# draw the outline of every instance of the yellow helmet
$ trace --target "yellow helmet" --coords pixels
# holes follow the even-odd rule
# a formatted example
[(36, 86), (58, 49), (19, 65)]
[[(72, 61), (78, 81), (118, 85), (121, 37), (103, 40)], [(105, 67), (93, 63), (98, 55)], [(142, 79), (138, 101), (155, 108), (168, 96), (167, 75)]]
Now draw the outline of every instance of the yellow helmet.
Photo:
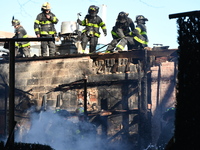
[(42, 5), (42, 8), (40, 9), (45, 10), (50, 10), (51, 8), (50, 3), (46, 2)]

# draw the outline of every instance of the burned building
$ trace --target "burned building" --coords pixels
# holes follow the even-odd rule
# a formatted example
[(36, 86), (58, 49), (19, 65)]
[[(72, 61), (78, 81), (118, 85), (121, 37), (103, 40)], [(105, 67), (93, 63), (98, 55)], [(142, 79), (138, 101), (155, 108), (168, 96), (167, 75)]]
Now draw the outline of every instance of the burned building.
[[(140, 149), (148, 147), (150, 143), (155, 143), (157, 137), (152, 135), (158, 135), (157, 129), (161, 128), (156, 122), (166, 107), (174, 105), (174, 95), (176, 72), (176, 50), (172, 49), (158, 48), (151, 51), (143, 50), (137, 50), (108, 54), (97, 53), (91, 54), (74, 54), (62, 55), (51, 57), (16, 58), (14, 65), (15, 69), (14, 74), (15, 80), (12, 80), (14, 87), (14, 103), (13, 107), (16, 121), (29, 119), (28, 110), (34, 106), (36, 111), (40, 112), (41, 108), (47, 110), (53, 110), (60, 108), (68, 111), (74, 113), (79, 103), (83, 102), (85, 113), (91, 122), (97, 126), (97, 133), (107, 139), (110, 143), (120, 141), (127, 145)], [(10, 72), (9, 60), (4, 59), (0, 62), (1, 76), (1, 114), (2, 120), (1, 129), (1, 133), (5, 135), (8, 119), (6, 112), (10, 113), (11, 106), (9, 101), (10, 97), (8, 93), (9, 83), (9, 76), (13, 77), (13, 72)], [(165, 90), (161, 91), (161, 85), (166, 85)]]

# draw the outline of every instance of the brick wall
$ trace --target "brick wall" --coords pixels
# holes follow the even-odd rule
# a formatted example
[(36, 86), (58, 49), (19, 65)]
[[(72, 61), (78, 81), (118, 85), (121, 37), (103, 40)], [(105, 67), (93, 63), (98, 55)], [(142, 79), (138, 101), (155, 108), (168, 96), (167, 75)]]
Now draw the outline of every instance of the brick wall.
[[(73, 58), (63, 59), (44, 60), (36, 61), (28, 61), (16, 62), (15, 67), (15, 87), (23, 91), (27, 91), (31, 90), (29, 93), (33, 95), (28, 97), (33, 100), (37, 100), (38, 104), (39, 105), (40, 105), (43, 95), (59, 85), (60, 84), (70, 83), (71, 82), (82, 79), (84, 73), (91, 73), (92, 71), (91, 67), (92, 63), (92, 60), (87, 57), (83, 57), (74, 59)], [(2, 63), (0, 66), (1, 76), (6, 82), (8, 85), (8, 77), (9, 67), (8, 63)], [(56, 100), (58, 93), (59, 92), (52, 92), (47, 95), (47, 99), (52, 100)]]
[[(174, 62), (164, 62), (160, 64), (160, 69), (159, 68), (159, 66), (151, 67), (151, 69), (152, 75), (151, 73), (152, 78), (151, 89), (152, 109), (153, 116), (152, 117), (152, 133), (153, 143), (157, 143), (156, 142), (160, 133), (160, 131), (163, 126), (162, 118), (162, 114), (165, 112), (166, 108), (173, 107), (175, 106), (175, 88), (176, 84), (175, 81), (176, 73), (175, 66)], [(160, 70), (160, 78), (159, 75), (159, 70)]]
[[(67, 84), (84, 78), (84, 74), (88, 76), (88, 82), (96, 82), (110, 80), (108, 81), (117, 80), (123, 80), (128, 79), (137, 78), (137, 74), (136, 67), (138, 65), (131, 64), (129, 71), (133, 73), (128, 76), (124, 74), (127, 62), (122, 60), (127, 60), (125, 59), (119, 58), (119, 62), (116, 69), (117, 73), (115, 74), (111, 74), (111, 69), (114, 64), (115, 66), (115, 61), (103, 60), (94, 61), (89, 57), (85, 57), (69, 58), (63, 58), (35, 60), (31, 60), (23, 61), (17, 60), (15, 64), (15, 88), (20, 90), (21, 93), (16, 89), (16, 96), (18, 100), (21, 94), (25, 94), (22, 91), (26, 92), (29, 91), (27, 95), (29, 99), (35, 101), (38, 107), (42, 106), (41, 105), (43, 96), (46, 95), (48, 101), (48, 106), (52, 107), (56, 107), (56, 100), (58, 95), (61, 95), (62, 100), (61, 106), (69, 108), (73, 106), (77, 104), (79, 100), (83, 100), (83, 89), (78, 89), (68, 90), (65, 92), (56, 92), (51, 90), (57, 87), (61, 84)], [(94, 103), (98, 104), (98, 91), (96, 87), (88, 87), (88, 99), (92, 104)], [(6, 61), (0, 64), (1, 78), (6, 81), (7, 86), (9, 82), (8, 78), (9, 70), (9, 65)], [(2, 86), (0, 87), (2, 92), (5, 93), (3, 85), (4, 83), (1, 79)], [(115, 93), (121, 92), (121, 87), (117, 87), (119, 91)], [(2, 94), (0, 99), (3, 99), (3, 94)], [(1, 109), (4, 108), (2, 103)], [(82, 98), (80, 95), (82, 92)], [(16, 104), (18, 103), (17, 99)]]

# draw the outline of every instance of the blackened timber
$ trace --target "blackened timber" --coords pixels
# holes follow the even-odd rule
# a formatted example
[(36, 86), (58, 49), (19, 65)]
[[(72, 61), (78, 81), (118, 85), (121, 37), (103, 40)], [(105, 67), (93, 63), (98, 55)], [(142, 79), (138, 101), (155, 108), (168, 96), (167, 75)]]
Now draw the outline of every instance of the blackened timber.
[(7, 141), (5, 145), (5, 150), (14, 150), (14, 135), (15, 127), (17, 123), (18, 122), (14, 121), (13, 124), (12, 130), (11, 130), (7, 139)]
[(47, 105), (47, 95), (45, 93), (42, 98), (42, 100), (41, 111), (46, 111)]
[(96, 113), (90, 112), (88, 110), (88, 116), (97, 116), (95, 115), (106, 116), (114, 115), (123, 114), (138, 114), (139, 112), (139, 110), (138, 109), (128, 110), (112, 110), (108, 109), (108, 110), (101, 112), (103, 111), (95, 112)]
[(102, 138), (106, 138), (107, 140), (107, 137), (108, 133), (107, 135), (108, 127), (108, 116), (112, 114), (112, 112), (108, 111), (108, 100), (106, 97), (105, 99), (101, 99), (101, 111), (99, 112), (99, 116), (101, 116), (102, 124), (101, 122), (102, 126)]
[[(41, 57), (43, 56), (35, 57), (30, 57), (16, 58), (16, 62), (31, 61), (47, 60), (56, 59), (71, 58), (88, 57), (88, 59), (90, 58), (96, 61), (99, 60), (111, 59), (124, 58), (131, 58), (142, 59), (144, 58), (143, 53), (144, 50), (135, 50), (131, 51), (123, 51), (119, 53), (102, 53), (84, 54), (73, 54), (65, 55), (49, 56)], [(149, 56), (162, 57), (160, 56), (166, 57), (170, 56), (178, 49), (168, 49), (170, 50), (156, 51), (147, 51), (148, 58)], [(1, 60), (0, 63), (8, 62), (7, 61), (7, 60)]]
[(71, 86), (77, 84), (83, 83), (85, 79), (82, 79), (75, 81), (68, 84), (62, 84), (58, 86), (60, 87)]
[[(129, 140), (127, 139), (129, 136), (129, 114), (125, 113), (123, 113), (122, 116), (122, 123), (124, 131), (124, 134), (122, 134), (123, 143), (127, 144), (126, 142)], [(128, 98), (129, 88), (129, 84), (122, 84), (121, 88), (122, 90), (121, 89), (122, 93), (122, 109), (125, 110), (129, 110), (128, 103)], [(127, 78), (127, 76), (125, 76), (125, 81)]]
[[(120, 85), (125, 83), (129, 83), (130, 85), (130, 81), (134, 82), (132, 81), (134, 80), (119, 80), (117, 81), (103, 81), (91, 82), (87, 82), (87, 87), (91, 87), (104, 86), (117, 85), (121, 84)], [(51, 92), (60, 91), (65, 91), (73, 89), (80, 89), (84, 88), (84, 83), (77, 83), (73, 84), (73, 85), (69, 83), (69, 84), (60, 85), (57, 87), (48, 92), (47, 93), (47, 94)], [(135, 79), (134, 81), (137, 83), (137, 82)]]
[(157, 89), (156, 100), (156, 104), (157, 108), (161, 108), (159, 107), (158, 107), (160, 103), (160, 89), (161, 75), (161, 63), (158, 67), (158, 73), (157, 77), (158, 75), (157, 80)]
[(147, 89), (147, 72), (148, 68), (147, 59), (148, 55), (147, 57), (147, 50), (144, 50), (144, 62), (143, 67), (144, 73), (143, 82), (144, 80), (143, 89), (143, 99), (142, 103), (143, 101), (142, 106), (142, 110), (145, 114), (146, 116), (147, 114), (147, 94), (148, 96)]
[[(140, 116), (141, 111), (141, 107), (142, 95), (142, 89), (141, 91), (142, 87), (141, 84), (142, 86), (142, 76), (141, 78), (142, 65), (140, 61), (138, 63), (138, 78), (139, 76), (138, 81), (138, 113), (139, 111), (138, 119), (141, 120), (141, 114)], [(138, 134), (139, 132), (138, 137), (138, 146), (140, 149), (141, 145), (141, 141), (142, 141), (141, 137), (141, 133), (142, 129), (140, 125), (138, 127)], [(140, 120), (139, 122), (141, 122)]]
[[(123, 135), (125, 132), (126, 134), (126, 132), (125, 128), (123, 128), (114, 135), (107, 140), (107, 142), (109, 142), (115, 138), (120, 135)], [(123, 111), (125, 112), (119, 112), (121, 113), (134, 114), (138, 114), (139, 112), (139, 110), (128, 110), (127, 112)], [(131, 123), (129, 124), (127, 124), (127, 126), (128, 128), (132, 126), (134, 124)], [(139, 143), (138, 142), (138, 144), (139, 144)]]
[(60, 108), (61, 104), (60, 106), (61, 96), (60, 94), (58, 95), (57, 95), (56, 108)]
[[(113, 58), (132, 58), (143, 59), (144, 57), (144, 50), (135, 50), (131, 51), (124, 51), (117, 53), (101, 54), (98, 55), (96, 54), (97, 55), (93, 54), (93, 55), (91, 54), (90, 56), (91, 58), (97, 60), (95, 61), (99, 60)], [(173, 49), (171, 50), (155, 51), (147, 51), (147, 57), (154, 56), (158, 57), (160, 56), (164, 57), (162, 56), (169, 56), (175, 51), (177, 50)]]
[(5, 104), (4, 108), (5, 112), (4, 110), (4, 117), (5, 115), (4, 120), (5, 125), (4, 132), (4, 137), (6, 137), (7, 133), (7, 124), (6, 126), (7, 118), (7, 107), (8, 93), (8, 89), (9, 89), (8, 85), (5, 85)]
[(141, 143), (140, 144), (141, 147), (140, 148), (142, 149), (146, 147), (147, 147), (150, 142), (150, 140), (151, 134), (149, 130), (151, 128), (149, 123), (150, 121), (148, 117), (148, 111), (147, 107), (148, 101), (148, 89), (147, 91), (148, 86), (147, 71), (149, 70), (148, 66), (148, 62), (147, 60), (148, 56), (147, 54), (147, 50), (144, 50), (144, 52), (143, 57), (144, 55), (143, 64), (143, 68), (144, 74), (143, 79), (143, 83), (141, 87), (142, 97), (141, 95), (142, 101), (141, 99), (140, 104), (141, 102), (140, 107), (141, 105), (140, 110), (139, 116), (140, 124), (139, 122), (140, 129), (139, 133), (140, 135), (140, 139), (139, 139)]
[(10, 52), (11, 50), (9, 57), (10, 55), (9, 64), (9, 132), (10, 138), (9, 140), (10, 144), (9, 144), (11, 148), (14, 148), (14, 134), (13, 129), (15, 125), (14, 113), (15, 103), (15, 41), (10, 41), (9, 44)]
[[(94, 82), (109, 81), (124, 81), (122, 80), (127, 81), (138, 80), (138, 73), (136, 72), (132, 73), (127, 73), (111, 74), (102, 74), (92, 75), (88, 76), (88, 82)], [(141, 73), (142, 76), (145, 74)]]
[(85, 78), (84, 81), (84, 115), (87, 116), (87, 78)]
[(55, 38), (51, 37), (53, 38), (50, 37), (46, 38), (40, 37), (42, 38), (0, 38), (0, 42), (7, 42), (14, 41), (12, 42), (21, 41), (55, 41)]

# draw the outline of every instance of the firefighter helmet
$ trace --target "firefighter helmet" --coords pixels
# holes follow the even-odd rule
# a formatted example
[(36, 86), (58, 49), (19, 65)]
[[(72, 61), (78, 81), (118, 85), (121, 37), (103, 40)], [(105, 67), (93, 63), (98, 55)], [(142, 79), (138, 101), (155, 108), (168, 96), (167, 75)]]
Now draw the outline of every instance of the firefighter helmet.
[(80, 107), (76, 109), (76, 111), (77, 115), (84, 115), (84, 107)]
[(167, 121), (167, 118), (170, 117), (175, 117), (175, 110), (177, 110), (173, 107), (169, 107), (171, 108), (167, 108), (165, 112), (163, 113), (162, 118), (164, 121)]
[(127, 20), (128, 13), (122, 12), (121, 11), (118, 15), (117, 21), (119, 21), (121, 23), (125, 23)]
[(136, 21), (134, 22), (139, 23), (145, 24), (146, 23), (144, 22), (149, 20), (142, 15), (138, 15), (137, 17), (136, 15)]
[(70, 115), (70, 113), (66, 110), (62, 109), (58, 109), (53, 112), (56, 114), (57, 114), (62, 117), (69, 117)]
[(92, 16), (96, 16), (97, 15), (99, 11), (99, 7), (94, 5), (91, 5), (88, 10), (88, 13)]
[(15, 26), (20, 25), (20, 21), (17, 19), (13, 19), (12, 22), (12, 26)]
[(50, 10), (51, 8), (50, 3), (49, 2), (45, 2), (45, 4), (44, 2), (41, 8), (43, 10)]

